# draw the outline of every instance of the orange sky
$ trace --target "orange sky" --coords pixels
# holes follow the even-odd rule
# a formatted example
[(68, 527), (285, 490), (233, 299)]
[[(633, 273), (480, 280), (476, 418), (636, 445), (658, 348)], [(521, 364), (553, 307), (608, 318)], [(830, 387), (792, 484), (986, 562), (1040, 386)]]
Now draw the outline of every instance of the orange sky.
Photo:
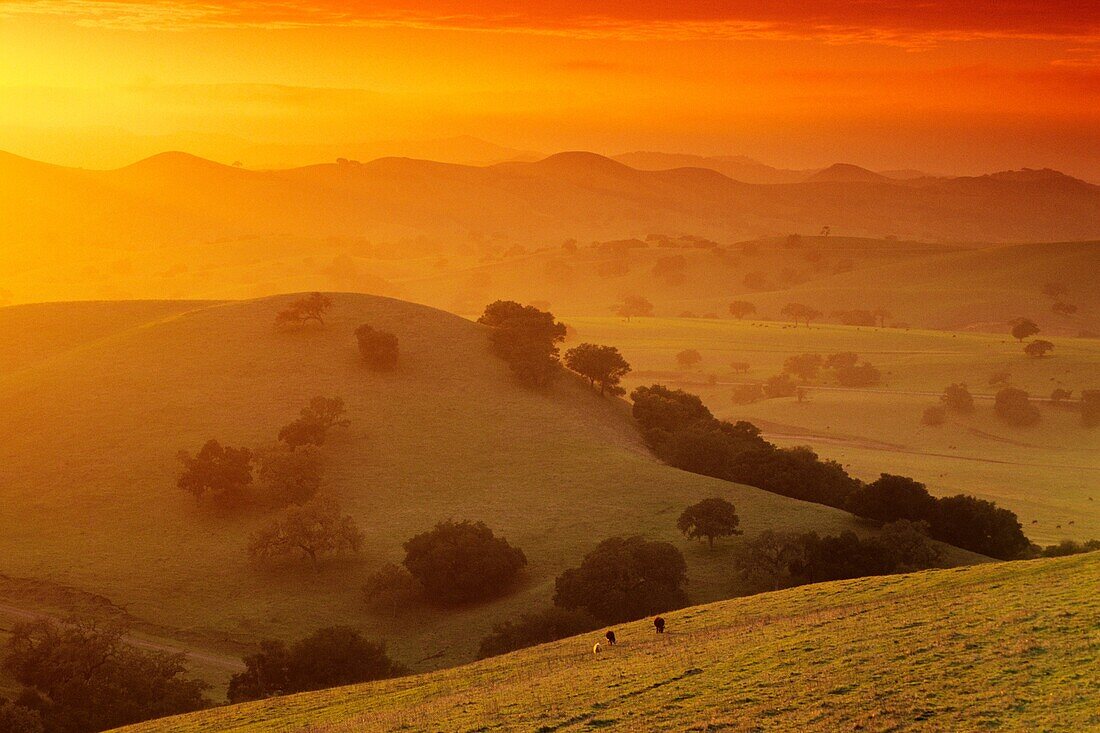
[[(559, 2), (382, 0), (378, 2), (223, 0), (113, 2), (109, 0), (0, 0), (0, 149), (57, 162), (87, 165), (138, 153), (132, 135), (169, 135), (179, 145), (203, 141), (228, 156), (241, 141), (293, 143), (475, 136), (538, 152), (582, 147), (611, 154), (636, 149), (749, 155), (774, 165), (812, 168), (842, 159), (875, 168), (909, 168), (964, 173), (1023, 166), (1050, 166), (1100, 182), (1100, 2), (1038, 2), (893, 1), (819, 0), (812, 2)], [(96, 155), (81, 144), (94, 138)]]

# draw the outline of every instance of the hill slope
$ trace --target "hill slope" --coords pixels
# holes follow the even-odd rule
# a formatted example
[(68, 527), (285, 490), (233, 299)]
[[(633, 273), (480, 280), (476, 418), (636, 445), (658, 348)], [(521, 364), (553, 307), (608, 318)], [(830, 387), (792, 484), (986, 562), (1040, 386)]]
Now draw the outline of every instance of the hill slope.
[(989, 728), (1012, 730), (1084, 730), (1098, 724), (1095, 629), (1100, 600), (1092, 591), (1100, 581), (1100, 553), (1062, 559), (1011, 563), (821, 584), (688, 609), (668, 615), (670, 634), (655, 636), (647, 620), (616, 629), (622, 643), (594, 658), (590, 649), (596, 633), (429, 675), (275, 699), (136, 726), (128, 731), (218, 732), (311, 730), (316, 732), (424, 730), (541, 731), (605, 729), (638, 731), (723, 730), (955, 730)]
[[(516, 384), (504, 363), (489, 353), (485, 327), (423, 306), (369, 296), (337, 295), (325, 330), (291, 334), (274, 332), (271, 321), (288, 297), (207, 305), (167, 306), (136, 326), (133, 306), (119, 306), (116, 323), (88, 329), (86, 340), (0, 376), (0, 399), (9, 417), (0, 427), (0, 551), (5, 575), (45, 580), (100, 594), (142, 619), (207, 644), (254, 641), (266, 634), (290, 639), (327, 624), (350, 623), (389, 640), (396, 657), (420, 670), (466, 661), (492, 624), (549, 602), (555, 577), (608, 535), (640, 533), (678, 543), (688, 557), (693, 601), (713, 600), (730, 594), (732, 569), (724, 552), (710, 553), (678, 536), (673, 523), (684, 505), (715, 494), (734, 501), (749, 536), (769, 527), (830, 532), (859, 527), (844, 513), (668, 468), (648, 455), (622, 402), (602, 399), (571, 378), (562, 378), (550, 393), (533, 392)], [(176, 488), (177, 450), (196, 450), (212, 436), (230, 445), (264, 446), (314, 395), (343, 396), (351, 423), (325, 443), (325, 491), (338, 499), (366, 534), (360, 561), (321, 572), (264, 573), (248, 567), (244, 550), (248, 535), (272, 515), (254, 512), (225, 518), (196, 507), (192, 498)], [(482, 519), (524, 550), (531, 565), (520, 591), (497, 602), (445, 612), (417, 607), (394, 619), (367, 615), (359, 591), (364, 577), (386, 561), (400, 560), (403, 540), (447, 517)], [(79, 303), (0, 309), (0, 323), (35, 323), (42, 334), (60, 333), (105, 306)], [(363, 322), (398, 334), (402, 360), (394, 373), (373, 373), (361, 365), (352, 331)]]
[(864, 177), (770, 185), (743, 184), (710, 169), (639, 170), (596, 154), (572, 152), (529, 163), (513, 162), (480, 167), (398, 158), (270, 171), (254, 171), (220, 165), (180, 153), (163, 154), (115, 171), (89, 171), (58, 167), (0, 154), (0, 212), (5, 223), (0, 243), (1, 298), (23, 302), (46, 299), (145, 297), (240, 297), (229, 288), (291, 278), (302, 269), (323, 270), (335, 256), (363, 254), (385, 259), (497, 255), (513, 247), (665, 236), (693, 235), (724, 243), (742, 239), (820, 231), (827, 224), (836, 235), (946, 241), (1052, 241), (1094, 238), (1100, 235), (1100, 187), (1048, 172), (1026, 172), (970, 178), (903, 181)]

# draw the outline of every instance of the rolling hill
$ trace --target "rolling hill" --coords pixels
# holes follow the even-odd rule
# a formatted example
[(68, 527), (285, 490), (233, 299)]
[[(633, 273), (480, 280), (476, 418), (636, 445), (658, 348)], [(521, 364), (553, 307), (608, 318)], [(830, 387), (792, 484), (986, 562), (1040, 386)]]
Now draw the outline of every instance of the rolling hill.
[(820, 231), (827, 224), (836, 235), (944, 242), (1039, 242), (1096, 238), (1100, 233), (1100, 188), (1050, 171), (1025, 171), (966, 178), (924, 178), (902, 181), (847, 172), (820, 180), (770, 185), (741, 183), (710, 169), (639, 170), (593, 153), (568, 152), (532, 162), (508, 162), (481, 167), (398, 158), (260, 171), (222, 165), (182, 153), (164, 153), (117, 170), (95, 171), (63, 168), (0, 153), (0, 213), (6, 225), (0, 239), (1, 290), (10, 302), (132, 297), (223, 298), (273, 292), (271, 284), (305, 271), (319, 277), (338, 256), (363, 256), (382, 261), (426, 259), (415, 264), (422, 275), (444, 258), (497, 256), (516, 247), (555, 247), (570, 239), (582, 242), (690, 235), (726, 244), (745, 239)]
[[(505, 364), (489, 353), (486, 328), (452, 315), (410, 303), (362, 295), (337, 295), (325, 329), (295, 333), (276, 332), (271, 321), (290, 296), (224, 303), (77, 303), (0, 308), (0, 353), (21, 354), (0, 373), (0, 397), (7, 417), (0, 429), (0, 573), (99, 594), (166, 637), (232, 653), (266, 635), (293, 639), (320, 626), (347, 622), (388, 640), (395, 655), (418, 671), (467, 661), (492, 624), (548, 603), (555, 576), (607, 536), (640, 533), (683, 547), (690, 566), (690, 596), (696, 603), (726, 597), (735, 590), (726, 551), (712, 553), (678, 536), (674, 523), (683, 506), (710, 495), (726, 496), (735, 504), (749, 536), (767, 528), (868, 531), (843, 512), (671, 469), (649, 456), (623, 403), (600, 398), (576, 380), (563, 377), (549, 394), (516, 385)], [(315, 394), (344, 398), (352, 425), (333, 435), (324, 447), (326, 473), (323, 488), (354, 516), (366, 536), (360, 560), (315, 574), (304, 568), (284, 574), (258, 571), (246, 562), (246, 538), (271, 515), (258, 512), (224, 516), (203, 509), (176, 487), (179, 449), (195, 451), (210, 437), (231, 445), (264, 446)], [(396, 618), (370, 616), (359, 591), (364, 578), (385, 562), (400, 559), (403, 540), (445, 518), (482, 519), (525, 551), (531, 563), (520, 591), (496, 602), (446, 612), (414, 607)], [(361, 322), (392, 331), (400, 338), (401, 362), (395, 373), (373, 373), (361, 365), (352, 332)]]
[(129, 733), (162, 731), (217, 733), (309, 730), (318, 733), (415, 730), (544, 731), (608, 730), (653, 731), (775, 730), (826, 731), (972, 730), (977, 729), (1081, 731), (1098, 726), (1095, 629), (1100, 599), (1092, 590), (1100, 583), (1100, 552), (1063, 559), (1008, 563), (821, 584), (685, 609), (668, 615), (670, 633), (657, 637), (647, 619), (615, 629), (622, 643), (594, 657), (591, 648), (599, 633), (568, 639), (446, 671), (223, 708), (126, 728)]

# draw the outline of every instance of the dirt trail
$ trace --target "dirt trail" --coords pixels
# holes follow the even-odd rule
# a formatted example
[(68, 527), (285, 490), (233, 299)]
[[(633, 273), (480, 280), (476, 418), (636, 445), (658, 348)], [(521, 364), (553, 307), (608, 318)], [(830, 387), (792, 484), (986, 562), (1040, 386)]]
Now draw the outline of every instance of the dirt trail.
[[(160, 640), (153, 637), (144, 637), (125, 633), (121, 640), (128, 645), (145, 650), (173, 653), (183, 653), (188, 661), (198, 665), (234, 672), (244, 671), (242, 660), (211, 651), (188, 648), (177, 643)], [(4, 617), (17, 621), (29, 621), (54, 618), (51, 614), (19, 607), (0, 602), (0, 617)]]

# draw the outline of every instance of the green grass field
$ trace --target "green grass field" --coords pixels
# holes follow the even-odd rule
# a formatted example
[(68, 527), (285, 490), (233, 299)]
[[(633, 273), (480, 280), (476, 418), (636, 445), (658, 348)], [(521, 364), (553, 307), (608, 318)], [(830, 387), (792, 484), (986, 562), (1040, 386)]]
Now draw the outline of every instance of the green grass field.
[[(158, 636), (234, 658), (265, 635), (293, 639), (334, 623), (353, 624), (373, 638), (386, 638), (393, 656), (419, 672), (468, 661), (493, 624), (549, 603), (555, 577), (608, 535), (638, 533), (676, 543), (688, 558), (692, 602), (713, 601), (737, 593), (728, 544), (713, 553), (679, 536), (673, 523), (684, 506), (711, 495), (727, 496), (736, 506), (748, 537), (768, 528), (830, 533), (865, 528), (843, 512), (671, 469), (655, 461), (642, 444), (624, 402), (602, 399), (572, 378), (562, 378), (549, 394), (519, 387), (503, 363), (489, 353), (485, 328), (431, 308), (370, 296), (338, 295), (324, 331), (293, 334), (275, 332), (271, 322), (287, 297), (244, 302), (135, 304), (83, 304), (23, 306), (0, 310), (0, 353), (21, 354), (0, 370), (0, 398), (8, 417), (0, 427), (0, 574), (100, 594)], [(246, 562), (246, 537), (271, 515), (216, 516), (175, 487), (179, 449), (196, 450), (211, 436), (233, 445), (265, 445), (312, 395), (343, 396), (352, 425), (325, 444), (325, 492), (337, 497), (366, 535), (359, 560), (315, 574), (305, 568), (284, 573), (257, 571)], [(368, 615), (360, 596), (362, 580), (384, 562), (400, 560), (403, 540), (445, 518), (482, 519), (526, 552), (530, 565), (519, 592), (498, 601), (446, 611), (414, 607), (393, 618)], [(398, 334), (402, 361), (394, 373), (374, 373), (361, 366), (352, 331), (364, 321)], [(9, 604), (34, 607), (36, 597), (23, 595)], [(202, 673), (223, 683), (228, 674), (222, 669)], [(956, 552), (955, 561), (973, 561), (974, 556)]]
[[(781, 445), (809, 444), (823, 456), (836, 459), (861, 478), (874, 479), (882, 472), (901, 473), (925, 482), (934, 493), (944, 495), (963, 492), (994, 500), (1017, 512), (1031, 540), (1042, 543), (1100, 537), (1100, 432), (1083, 428), (1077, 413), (1041, 404), (1042, 422), (1033, 428), (1009, 427), (994, 417), (991, 398), (997, 388), (987, 385), (991, 373), (1009, 371), (1011, 384), (1046, 398), (1056, 386), (1073, 391), (1075, 398), (1082, 388), (1100, 388), (1100, 340), (1055, 337), (1053, 357), (1031, 360), (1009, 335), (832, 326), (792, 327), (784, 323), (697, 319), (567, 318), (578, 333), (569, 345), (586, 340), (618, 346), (636, 371), (627, 378), (628, 386), (662, 381), (700, 394), (719, 417), (754, 421)], [(780, 371), (787, 356), (806, 352), (827, 354), (852, 350), (883, 371), (883, 385), (866, 390), (838, 391), (826, 373), (808, 392), (805, 403), (788, 397), (736, 406), (731, 399), (735, 382), (761, 381)], [(948, 424), (933, 428), (920, 424), (924, 408), (936, 402), (945, 385), (955, 382), (969, 382), (978, 409), (971, 415), (951, 415)], [(693, 370), (682, 370), (674, 359), (679, 350), (698, 349), (703, 361)], [(729, 367), (734, 360), (751, 364), (748, 374), (734, 374)], [(713, 374), (717, 384), (706, 384)]]
[(1100, 609), (1100, 552), (1062, 559), (992, 564), (908, 575), (832, 582), (690, 608), (667, 615), (670, 633), (657, 637), (647, 619), (616, 628), (621, 644), (596, 656), (590, 650), (598, 632), (427, 675), (285, 697), (138, 725), (127, 731), (329, 733), (368, 731), (576, 731), (600, 729), (639, 731), (755, 731), (922, 730), (1085, 731), (1100, 727), (1097, 626)]

